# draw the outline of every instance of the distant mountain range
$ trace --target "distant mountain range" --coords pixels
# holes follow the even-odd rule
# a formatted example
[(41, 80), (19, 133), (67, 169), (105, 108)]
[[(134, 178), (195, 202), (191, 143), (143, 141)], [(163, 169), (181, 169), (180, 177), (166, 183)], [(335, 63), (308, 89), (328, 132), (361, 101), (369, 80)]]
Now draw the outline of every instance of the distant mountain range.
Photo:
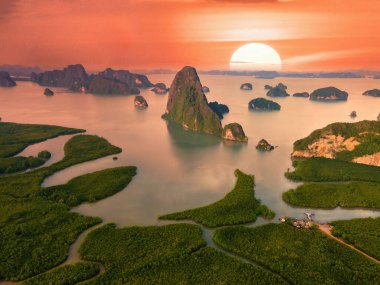
[[(198, 74), (218, 75), (241, 76), (252, 76), (259, 78), (267, 79), (280, 77), (297, 78), (360, 78), (371, 77), (376, 79), (380, 79), (380, 71), (358, 70), (335, 72), (287, 72), (265, 71), (240, 71), (218, 70), (200, 70)], [(33, 66), (14, 65), (7, 64), (3, 65), (0, 65), (0, 71), (6, 71), (13, 77), (17, 77), (14, 79), (25, 77), (30, 77), (30, 73), (40, 73), (44, 71), (43, 69), (37, 66), (31, 67)], [(164, 69), (145, 69), (143, 70), (133, 70), (134, 72), (142, 74), (175, 74), (178, 70)]]

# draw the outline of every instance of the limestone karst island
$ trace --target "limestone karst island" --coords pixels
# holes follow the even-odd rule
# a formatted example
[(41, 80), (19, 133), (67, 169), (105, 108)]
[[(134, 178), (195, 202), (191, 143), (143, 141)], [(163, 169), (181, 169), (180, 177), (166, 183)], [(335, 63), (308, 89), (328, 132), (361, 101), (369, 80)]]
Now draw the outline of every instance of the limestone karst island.
[(38, 0), (10, 1), (0, 0), (0, 166), (0, 285), (113, 285), (158, 284), (209, 285), (213, 284), (292, 285), (378, 285), (380, 280), (380, 33), (375, 32), (380, 23), (380, 1), (302, 0), (100, 0), (96, 1)]

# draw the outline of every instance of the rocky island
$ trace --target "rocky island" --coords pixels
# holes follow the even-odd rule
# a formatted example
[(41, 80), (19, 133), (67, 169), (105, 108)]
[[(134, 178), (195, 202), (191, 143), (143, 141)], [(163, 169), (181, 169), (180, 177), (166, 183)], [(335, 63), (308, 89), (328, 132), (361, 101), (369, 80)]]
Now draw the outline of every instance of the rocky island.
[(75, 92), (81, 91), (87, 84), (89, 78), (87, 72), (81, 64), (77, 64), (73, 65), (70, 65), (62, 70), (58, 70), (46, 71), (38, 74), (33, 72), (31, 75), (31, 80), (37, 83), (42, 86), (63, 87)]
[(148, 104), (144, 97), (140, 95), (139, 95), (135, 97), (134, 102), (134, 106), (139, 109), (144, 109), (148, 107)]
[(9, 73), (4, 71), (0, 71), (0, 87), (13, 87), (17, 85), (15, 81), (10, 77)]
[(310, 100), (317, 101), (346, 101), (348, 98), (348, 93), (337, 88), (333, 87), (324, 87), (326, 88), (321, 88), (314, 91), (310, 94)]
[(221, 136), (222, 132), (222, 126), (218, 115), (209, 107), (207, 99), (203, 92), (201, 83), (195, 68), (187, 66), (177, 73), (170, 88), (166, 111), (162, 118), (176, 122), (186, 129), (190, 130), (214, 135)]
[(153, 88), (150, 90), (152, 91), (156, 94), (162, 94), (162, 95), (167, 93), (169, 91), (165, 84), (163, 83), (159, 83), (155, 84)]
[(209, 93), (210, 91), (209, 87), (205, 86), (204, 87), (203, 85), (202, 90), (204, 93)]
[(257, 145), (256, 148), (257, 149), (261, 151), (270, 151), (274, 150), (275, 147), (268, 142), (267, 140), (263, 139), (261, 139)]
[(376, 97), (380, 97), (380, 90), (378, 89), (373, 89), (371, 90), (365, 91), (363, 94), (363, 95), (368, 96)]
[(231, 123), (226, 125), (225, 125), (223, 129), (222, 138), (226, 140), (236, 141), (241, 142), (247, 142), (248, 140), (241, 125), (237, 123)]
[(257, 98), (252, 100), (248, 103), (248, 107), (250, 110), (259, 111), (263, 111), (280, 110), (281, 108), (281, 106), (277, 103), (273, 101), (265, 99), (266, 98)]
[(279, 83), (278, 85), (274, 87), (267, 85), (264, 86), (265, 90), (267, 90), (267, 94), (266, 95), (270, 97), (286, 97), (290, 96), (287, 92), (287, 86), (282, 83)]
[(55, 87), (63, 87), (75, 92), (89, 92), (95, 94), (119, 94), (123, 95), (128, 94), (139, 94), (140, 92), (138, 88), (148, 88), (154, 86), (145, 75), (132, 73), (127, 70), (115, 70), (108, 68), (97, 74), (88, 75), (84, 67), (80, 64), (76, 64), (74, 65), (70, 65), (62, 70), (57, 70), (47, 71), (40, 73), (31, 73), (31, 80), (42, 86)]
[(44, 93), (44, 95), (49, 96), (53, 96), (54, 94), (54, 93), (51, 89), (47, 88), (45, 88)]
[(253, 85), (250, 83), (245, 83), (243, 84), (242, 84), (240, 88), (241, 90), (245, 90), (248, 91), (253, 90)]
[(162, 116), (162, 118), (178, 123), (184, 128), (188, 130), (219, 136), (224, 139), (238, 141), (247, 141), (247, 139), (242, 128), (239, 124), (235, 123), (228, 125), (223, 129), (219, 117), (220, 113), (227, 111), (228, 107), (225, 105), (212, 102), (211, 106), (217, 109), (214, 111), (208, 103), (206, 96), (204, 95), (202, 86), (199, 78), (196, 69), (187, 65), (177, 73), (170, 88), (166, 111)]
[(294, 92), (293, 97), (302, 98), (309, 98), (310, 96), (311, 95), (307, 92), (297, 92), (299, 93), (295, 93)]
[(211, 102), (209, 103), (209, 107), (218, 115), (220, 119), (223, 119), (223, 115), (229, 113), (229, 109), (227, 105), (221, 104), (219, 104), (216, 100), (215, 102)]

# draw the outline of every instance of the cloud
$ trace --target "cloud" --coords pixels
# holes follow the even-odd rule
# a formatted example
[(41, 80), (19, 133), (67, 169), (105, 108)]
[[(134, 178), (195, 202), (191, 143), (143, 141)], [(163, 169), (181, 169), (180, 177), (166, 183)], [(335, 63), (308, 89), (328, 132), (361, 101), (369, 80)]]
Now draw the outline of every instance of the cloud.
[(17, 8), (19, 1), (17, 0), (10, 1), (6, 0), (0, 0), (0, 20), (6, 19), (7, 18), (13, 14), (17, 9)]
[(361, 54), (369, 52), (371, 50), (365, 49), (350, 49), (352, 50), (348, 50), (332, 51), (315, 53), (311, 54), (292, 57), (287, 59), (283, 60), (283, 64), (286, 65), (293, 65), (309, 63), (334, 59), (348, 57), (357, 54)]

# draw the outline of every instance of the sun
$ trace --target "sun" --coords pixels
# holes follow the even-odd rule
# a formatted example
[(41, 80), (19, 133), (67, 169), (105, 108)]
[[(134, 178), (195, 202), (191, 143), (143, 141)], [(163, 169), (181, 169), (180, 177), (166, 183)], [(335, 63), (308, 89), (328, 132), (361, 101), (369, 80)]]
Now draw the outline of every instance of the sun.
[(230, 60), (230, 69), (237, 71), (259, 71), (263, 70), (270, 71), (280, 71), (282, 67), (282, 61), (280, 56), (276, 50), (270, 46), (265, 44), (259, 43), (249, 43), (251, 44), (246, 44), (237, 49), (233, 54)]

